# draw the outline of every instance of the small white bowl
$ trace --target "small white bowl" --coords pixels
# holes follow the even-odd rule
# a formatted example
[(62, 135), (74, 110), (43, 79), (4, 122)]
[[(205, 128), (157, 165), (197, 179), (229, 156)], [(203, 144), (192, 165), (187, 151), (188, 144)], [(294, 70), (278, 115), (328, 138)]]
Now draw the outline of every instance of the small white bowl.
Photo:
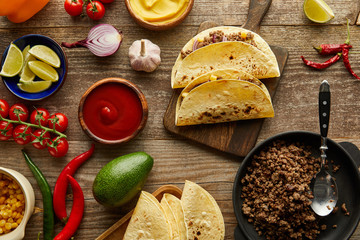
[(24, 238), (26, 225), (33, 212), (35, 203), (35, 196), (34, 191), (30, 183), (23, 175), (18, 172), (14, 170), (1, 167), (0, 168), (0, 174), (4, 174), (10, 177), (16, 181), (19, 185), (20, 186), (25, 197), (25, 212), (22, 220), (18, 227), (12, 231), (6, 234), (0, 236), (0, 240), (20, 240)]

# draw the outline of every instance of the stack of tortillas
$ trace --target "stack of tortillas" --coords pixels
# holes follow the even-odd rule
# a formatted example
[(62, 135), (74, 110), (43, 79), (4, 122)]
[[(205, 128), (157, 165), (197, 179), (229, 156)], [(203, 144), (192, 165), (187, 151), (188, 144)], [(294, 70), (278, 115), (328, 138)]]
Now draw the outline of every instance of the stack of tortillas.
[(195, 239), (202, 240), (210, 239), (219, 240), (223, 240), (225, 235), (225, 229), (223, 217), (219, 207), (213, 197), (204, 189), (198, 185), (186, 180), (181, 200), (170, 194), (165, 193), (160, 203), (152, 194), (142, 191), (139, 199), (129, 224), (125, 233), (124, 240), (143, 240), (147, 239), (160, 240), (191, 240)]

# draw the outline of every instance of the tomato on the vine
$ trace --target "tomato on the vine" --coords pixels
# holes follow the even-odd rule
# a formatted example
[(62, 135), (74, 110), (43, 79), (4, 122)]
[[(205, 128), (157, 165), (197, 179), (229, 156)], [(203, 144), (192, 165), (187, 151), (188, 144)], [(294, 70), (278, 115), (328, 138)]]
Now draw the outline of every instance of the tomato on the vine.
[(4, 99), (0, 99), (0, 115), (4, 118), (6, 118), (8, 116), (9, 110), (9, 104)]
[(81, 15), (81, 14), (83, 10), (83, 1), (81, 0), (65, 0), (64, 7), (67, 13), (71, 16), (77, 16)]
[(51, 116), (48, 120), (48, 124), (49, 128), (53, 129), (54, 127), (54, 122), (55, 124), (55, 130), (60, 132), (64, 132), (67, 128), (68, 124), (68, 119), (65, 114), (61, 113), (56, 113), (52, 115)]
[(31, 128), (26, 126), (27, 125), (22, 124), (17, 126), (16, 126), (14, 130), (13, 131), (12, 135), (14, 139), (14, 140), (17, 144), (24, 145), (30, 142), (31, 140), (31, 132), (32, 132)]
[(31, 139), (32, 145), (37, 149), (45, 149), (47, 146), (47, 144), (50, 140), (50, 136), (49, 132), (45, 132), (43, 135), (44, 130), (40, 129), (36, 129), (32, 134)]
[(100, 0), (101, 2), (106, 3), (111, 3), (115, 0)]
[(41, 125), (46, 127), (48, 123), (48, 120), (50, 115), (48, 111), (44, 108), (37, 108), (31, 113), (30, 118), (30, 122), (37, 125), (39, 124), (39, 120)]
[(86, 10), (86, 12), (89, 17), (94, 20), (98, 20), (102, 18), (104, 16), (105, 12), (105, 8), (103, 4), (101, 2), (97, 1), (92, 1), (87, 5)]
[(3, 141), (10, 139), (12, 135), (13, 129), (13, 124), (11, 123), (6, 122), (8, 121), (0, 121), (0, 140)]
[(55, 146), (53, 147), (48, 146), (48, 150), (51, 155), (55, 157), (61, 157), (65, 156), (68, 151), (68, 146), (69, 148), (68, 142), (65, 138), (61, 138), (56, 141), (55, 142), (56, 138), (55, 138), (51, 140), (51, 143)]
[(17, 113), (19, 116), (21, 121), (25, 122), (28, 118), (29, 114), (29, 112), (27, 108), (24, 104), (20, 103), (19, 103), (12, 105), (9, 111), (9, 116), (11, 120), (13, 120), (17, 121), (18, 120)]

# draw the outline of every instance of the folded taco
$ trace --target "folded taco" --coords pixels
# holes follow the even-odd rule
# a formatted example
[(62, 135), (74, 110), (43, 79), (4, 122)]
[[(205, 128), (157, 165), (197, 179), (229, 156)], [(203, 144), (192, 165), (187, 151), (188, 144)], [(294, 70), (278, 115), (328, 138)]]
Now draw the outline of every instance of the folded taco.
[(208, 82), (203, 79), (198, 81), (194, 80), (190, 85), (183, 90), (178, 99), (176, 109), (175, 124), (179, 126), (216, 123), (241, 120), (272, 117), (274, 116), (274, 112), (270, 97), (267, 91), (251, 82), (242, 80), (225, 79), (217, 80), (210, 78)]
[(212, 196), (204, 189), (197, 184), (190, 181), (186, 181), (181, 199), (184, 208), (185, 224), (187, 225), (188, 239), (206, 240), (213, 239), (219, 240), (223, 240), (225, 235), (225, 227), (223, 217), (220, 209), (218, 205)]
[(123, 240), (132, 240), (136, 239), (141, 240), (153, 239), (160, 240), (167, 240), (171, 239), (171, 231), (170, 226), (165, 216), (164, 210), (161, 205), (155, 197), (151, 194), (147, 192), (142, 191), (127, 228), (124, 236)]
[[(257, 34), (244, 28), (227, 26), (223, 26), (219, 27), (211, 28), (201, 32), (191, 39), (183, 48), (178, 56), (176, 61), (172, 70), (171, 79), (171, 83), (173, 88), (180, 88), (185, 87), (190, 80), (183, 81), (182, 79), (176, 78), (177, 73), (184, 60), (193, 53), (205, 47), (219, 43), (230, 42), (240, 42), (244, 44), (250, 45), (262, 52), (270, 61), (275, 64), (272, 71), (275, 73), (269, 73), (264, 76), (260, 76), (255, 75), (255, 77), (261, 78), (278, 77), (280, 73), (277, 63), (276, 57), (267, 43), (264, 39)], [(211, 56), (203, 56), (207, 58)]]

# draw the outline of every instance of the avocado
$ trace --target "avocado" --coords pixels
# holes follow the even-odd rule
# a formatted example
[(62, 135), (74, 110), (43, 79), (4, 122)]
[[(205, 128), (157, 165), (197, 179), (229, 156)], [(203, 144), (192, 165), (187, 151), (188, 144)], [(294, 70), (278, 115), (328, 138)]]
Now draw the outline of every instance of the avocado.
[(153, 166), (153, 158), (145, 152), (137, 152), (121, 156), (109, 162), (100, 170), (95, 179), (93, 185), (93, 194), (95, 199), (101, 204), (107, 207), (119, 207), (128, 202), (140, 192), (147, 178), (147, 177)]

